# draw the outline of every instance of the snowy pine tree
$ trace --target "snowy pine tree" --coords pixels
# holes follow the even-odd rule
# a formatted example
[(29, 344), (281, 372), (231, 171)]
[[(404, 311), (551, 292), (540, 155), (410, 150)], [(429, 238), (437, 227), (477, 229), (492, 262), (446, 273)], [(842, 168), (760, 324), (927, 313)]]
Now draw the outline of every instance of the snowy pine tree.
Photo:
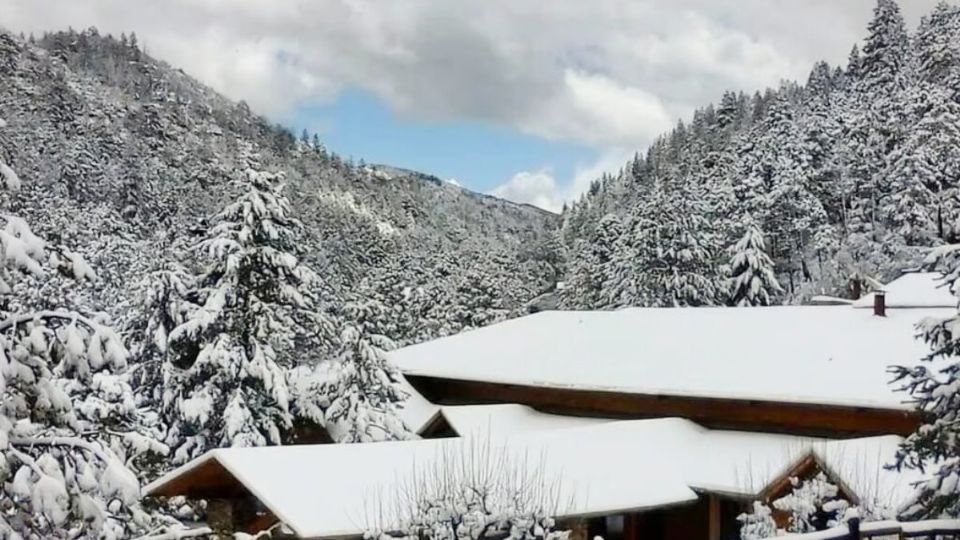
[(138, 393), (150, 406), (162, 402), (162, 395), (169, 373), (164, 373), (164, 359), (168, 350), (168, 337), (175, 328), (185, 323), (197, 307), (186, 299), (191, 287), (191, 277), (181, 265), (173, 264), (170, 268), (151, 272), (137, 284), (132, 300), (124, 305), (127, 317), (123, 322), (124, 335), (131, 346), (131, 354), (133, 362), (131, 381)]
[(731, 274), (730, 283), (730, 303), (735, 306), (766, 306), (771, 304), (771, 295), (783, 292), (773, 272), (773, 262), (766, 253), (762, 232), (756, 222), (747, 216), (743, 224), (744, 234), (738, 242), (730, 248), (731, 257), (729, 265)]
[[(904, 514), (915, 519), (960, 516), (960, 409), (960, 335), (958, 331), (960, 318), (959, 314), (945, 318), (927, 318), (918, 325), (931, 349), (920, 365), (900, 366), (893, 369), (902, 389), (909, 394), (916, 408), (927, 420), (903, 442), (897, 456), (897, 466), (931, 471), (930, 479), (919, 486), (913, 503)], [(960, 284), (960, 246), (955, 244), (934, 249), (926, 261), (931, 264), (940, 264), (944, 270), (943, 286), (956, 293)]]
[(325, 427), (334, 442), (346, 443), (406, 439), (412, 435), (399, 417), (398, 412), (407, 396), (399, 385), (399, 372), (387, 360), (385, 353), (394, 347), (393, 342), (377, 330), (377, 319), (383, 316), (384, 306), (372, 301), (348, 303), (345, 314), (348, 321), (341, 333), (339, 350), (333, 360), (323, 362), (313, 367), (303, 366), (291, 372), (291, 384), (294, 388), (295, 406), (304, 416)]
[(212, 448), (228, 446), (280, 445), (293, 423), (286, 372), (296, 362), (308, 359), (296, 351), (296, 344), (316, 343), (307, 350), (322, 348), (327, 321), (316, 312), (318, 275), (301, 263), (295, 254), (299, 223), (290, 217), (289, 201), (282, 195), (281, 175), (247, 169), (242, 185), (247, 191), (217, 215), (209, 231), (197, 247), (206, 258), (192, 294), (198, 307), (187, 314), (185, 321), (170, 331), (164, 371), (168, 374), (163, 397), (164, 416), (169, 426), (167, 441), (175, 450), (174, 462), (183, 463)]
[(604, 281), (608, 271), (608, 265), (615, 255), (615, 244), (623, 231), (620, 219), (615, 215), (603, 216), (598, 223), (593, 235), (589, 240), (578, 245), (574, 250), (573, 260), (570, 264), (570, 277), (563, 292), (566, 302), (571, 307), (591, 307), (596, 305), (601, 301), (600, 296), (603, 289)]

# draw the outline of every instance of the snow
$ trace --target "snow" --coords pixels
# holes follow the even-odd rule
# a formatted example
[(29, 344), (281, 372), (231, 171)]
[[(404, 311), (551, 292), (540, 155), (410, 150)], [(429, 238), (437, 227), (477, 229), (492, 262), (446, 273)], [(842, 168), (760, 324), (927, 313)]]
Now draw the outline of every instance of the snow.
[[(450, 452), (470, 451), (473, 438), (427, 440), (337, 445), (317, 445), (221, 449), (212, 451), (148, 485), (145, 493), (155, 493), (165, 484), (210, 460), (218, 461), (300, 537), (334, 537), (359, 535), (368, 527), (376, 525), (375, 508), (392, 509), (397, 490), (417, 469), (421, 470)], [(606, 438), (575, 437), (571, 429), (511, 438), (507, 449), (513, 457), (535, 460), (543, 454), (547, 478), (561, 478), (563, 494), (559, 500), (572, 501), (564, 515), (603, 514), (657, 507), (696, 500), (696, 496), (670, 467), (638, 458), (637, 439), (613, 440)]]
[[(874, 493), (890, 494), (889, 505), (900, 505), (914, 476), (872, 466), (891, 461), (901, 439), (893, 436), (834, 441), (776, 434), (710, 430), (682, 418), (644, 420), (612, 421), (563, 429), (529, 432), (522, 435), (500, 433), (491, 435), (490, 444), (508, 449), (512, 455), (535, 459), (542, 456), (548, 479), (560, 477), (565, 500), (571, 497), (571, 504), (561, 515), (604, 515), (693, 501), (697, 490), (751, 498), (813, 451), (861, 498)], [(398, 486), (403, 486), (415, 468), (421, 471), (453, 450), (473, 448), (476, 438), (462, 438), (357, 444), (218, 449), (210, 452), (145, 487), (146, 494), (162, 492), (164, 486), (214, 459), (222, 465), (300, 537), (332, 537), (358, 535), (372, 523), (374, 508), (391, 509)], [(189, 489), (189, 479), (180, 489)]]
[[(885, 304), (887, 308), (956, 308), (959, 300), (953, 295), (948, 287), (943, 285), (941, 274), (933, 272), (917, 272), (905, 274), (883, 287), (885, 294)], [(873, 308), (875, 293), (870, 293), (853, 302), (853, 306), (859, 308)]]
[(826, 469), (843, 480), (845, 485), (860, 497), (861, 505), (873, 502), (874, 506), (883, 504), (899, 511), (901, 506), (913, 500), (915, 493), (914, 484), (922, 479), (923, 474), (915, 470), (906, 470), (899, 472), (886, 468), (894, 462), (894, 456), (903, 439), (893, 435), (885, 436), (831, 441), (825, 442), (815, 447), (816, 456)]
[(851, 305), (854, 301), (846, 298), (842, 298), (826, 295), (816, 295), (811, 297), (808, 303), (810, 305)]
[(0, 178), (2, 178), (4, 186), (9, 190), (13, 191), (17, 190), (22, 186), (19, 178), (15, 171), (6, 164), (0, 161)]
[(402, 389), (408, 396), (399, 412), (401, 418), (406, 426), (413, 432), (419, 435), (428, 427), (435, 418), (442, 415), (455, 431), (462, 436), (508, 435), (535, 431), (559, 429), (592, 425), (611, 421), (606, 419), (573, 417), (542, 413), (528, 406), (517, 404), (442, 406), (435, 405), (422, 396), (406, 379), (401, 376), (400, 385)]
[(521, 434), (528, 432), (571, 428), (594, 425), (611, 421), (606, 419), (564, 416), (543, 413), (524, 405), (514, 404), (446, 406), (441, 408), (441, 413), (453, 429), (461, 436), (476, 436)]
[(65, 250), (64, 255), (69, 259), (74, 278), (79, 281), (86, 279), (92, 281), (96, 281), (96, 273), (80, 254)]
[(413, 433), (420, 434), (435, 417), (440, 411), (440, 407), (430, 402), (425, 398), (401, 375), (399, 378), (399, 385), (402, 391), (407, 395), (407, 399), (403, 401), (402, 406), (398, 409), (398, 413), (401, 419), (404, 423)]
[[(884, 531), (895, 531), (900, 530), (904, 533), (918, 533), (937, 531), (948, 531), (960, 529), (960, 520), (954, 519), (934, 519), (914, 522), (900, 522), (893, 520), (889, 520), (861, 523), (860, 530), (864, 533)], [(832, 540), (849, 531), (846, 525), (827, 530), (801, 534), (789, 534), (777, 536), (777, 540)], [(883, 535), (884, 538), (897, 536), (896, 532)], [(924, 536), (916, 534), (913, 536)]]
[(687, 396), (908, 409), (904, 395), (893, 391), (886, 368), (894, 364), (915, 364), (927, 351), (926, 345), (915, 337), (915, 324), (925, 316), (951, 316), (956, 309), (932, 309), (888, 310), (886, 318), (846, 306), (780, 306), (757, 308), (632, 308), (605, 312), (547, 311), (390, 352), (390, 358), (404, 374), (523, 385), (616, 391), (656, 395)]

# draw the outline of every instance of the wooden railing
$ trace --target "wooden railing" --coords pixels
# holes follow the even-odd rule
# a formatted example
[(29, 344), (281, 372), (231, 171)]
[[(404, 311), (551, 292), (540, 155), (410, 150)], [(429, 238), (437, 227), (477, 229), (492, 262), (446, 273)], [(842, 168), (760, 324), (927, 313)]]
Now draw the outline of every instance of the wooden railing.
[(776, 540), (861, 540), (865, 539), (876, 540), (895, 540), (910, 539), (933, 540), (960, 540), (960, 520), (953, 519), (931, 520), (914, 522), (880, 521), (861, 523), (855, 519), (845, 525), (827, 530), (801, 534), (792, 534), (776, 537)]

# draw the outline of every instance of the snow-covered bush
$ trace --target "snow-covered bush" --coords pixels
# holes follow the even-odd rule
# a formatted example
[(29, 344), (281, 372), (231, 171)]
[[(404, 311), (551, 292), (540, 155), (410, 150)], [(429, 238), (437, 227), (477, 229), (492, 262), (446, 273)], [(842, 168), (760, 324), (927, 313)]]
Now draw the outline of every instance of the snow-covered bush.
[(795, 477), (790, 479), (793, 489), (791, 493), (773, 502), (773, 506), (778, 510), (786, 512), (789, 516), (787, 532), (804, 533), (833, 527), (845, 522), (846, 513), (850, 506), (849, 502), (839, 497), (839, 487), (829, 481), (825, 474), (820, 473), (814, 477), (803, 481)]
[[(738, 518), (741, 524), (741, 539), (746, 540), (760, 540), (772, 537), (782, 533), (804, 533), (828, 529), (845, 523), (853, 516), (863, 518), (859, 508), (851, 506), (849, 502), (841, 497), (839, 487), (829, 481), (826, 475), (822, 472), (813, 477), (805, 480), (794, 477), (790, 479), (792, 489), (790, 493), (772, 502), (773, 508), (758, 501), (753, 502), (753, 512), (741, 514)], [(787, 517), (787, 527), (781, 531), (777, 529), (773, 516), (773, 509), (785, 513)]]
[(476, 540), (493, 538), (508, 540), (565, 540), (569, 532), (557, 530), (554, 516), (564, 511), (561, 484), (546, 473), (543, 462), (516, 455), (506, 447), (496, 448), (488, 441), (476, 439), (469, 443), (447, 446), (429, 467), (416, 470), (406, 482), (398, 482), (391, 505), (384, 508), (381, 500), (374, 522), (369, 527), (365, 537), (372, 540), (387, 540), (393, 538), (409, 540)]
[(752, 512), (740, 514), (736, 519), (741, 523), (740, 534), (741, 540), (763, 540), (777, 535), (777, 526), (772, 514), (770, 507), (758, 501), (754, 501)]

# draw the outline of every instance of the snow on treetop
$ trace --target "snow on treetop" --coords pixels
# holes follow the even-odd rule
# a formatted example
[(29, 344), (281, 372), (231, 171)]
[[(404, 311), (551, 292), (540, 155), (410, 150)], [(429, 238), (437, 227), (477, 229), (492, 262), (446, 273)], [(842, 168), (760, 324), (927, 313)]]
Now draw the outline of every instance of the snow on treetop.
[[(535, 461), (541, 456), (546, 478), (559, 477), (564, 500), (573, 501), (558, 516), (611, 514), (694, 501), (694, 489), (747, 497), (754, 496), (803, 458), (813, 453), (861, 498), (883, 497), (885, 505), (898, 506), (916, 478), (914, 472), (900, 473), (873, 466), (862, 459), (891, 460), (901, 440), (894, 436), (832, 441), (786, 435), (708, 430), (686, 419), (666, 418), (646, 420), (612, 421), (592, 425), (505, 436), (491, 432), (490, 445), (507, 449), (509, 455)], [(423, 472), (452, 452), (464, 452), (476, 447), (476, 437), (339, 445), (313, 445), (216, 449), (146, 486), (146, 494), (172, 495), (204, 480), (202, 474), (192, 474), (214, 461), (222, 466), (300, 537), (334, 537), (359, 535), (379, 517), (372, 514), (393, 509), (396, 495), (415, 469)], [(864, 470), (879, 471), (871, 475), (857, 475)], [(492, 418), (505, 408), (491, 409)]]
[(914, 364), (927, 353), (927, 346), (916, 338), (915, 324), (925, 316), (950, 316), (956, 309), (887, 310), (887, 317), (876, 317), (870, 311), (841, 306), (783, 306), (759, 308), (637, 308), (600, 312), (543, 312), (390, 352), (390, 358), (406, 374), (527, 385), (625, 391), (636, 393), (906, 409), (905, 396), (893, 390), (887, 368), (891, 365)]
[[(934, 272), (917, 272), (915, 273), (906, 273), (886, 285), (883, 289), (885, 293), (885, 305), (889, 308), (956, 308), (959, 300), (952, 293), (950, 289), (941, 279), (941, 274)], [(854, 308), (873, 308), (875, 293), (869, 293), (853, 303)]]

